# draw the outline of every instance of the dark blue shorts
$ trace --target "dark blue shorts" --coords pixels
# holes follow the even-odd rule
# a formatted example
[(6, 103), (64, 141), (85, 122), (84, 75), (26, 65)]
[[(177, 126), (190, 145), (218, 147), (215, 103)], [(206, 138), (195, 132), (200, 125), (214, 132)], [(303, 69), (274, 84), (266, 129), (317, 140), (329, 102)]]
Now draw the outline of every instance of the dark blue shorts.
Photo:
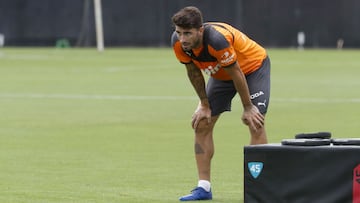
[[(250, 74), (245, 76), (246, 78), (249, 89), (251, 99), (253, 104), (258, 107), (259, 111), (263, 114), (266, 114), (268, 108), (270, 96), (270, 69), (271, 65), (268, 57), (263, 61), (261, 68)], [(212, 116), (218, 115), (226, 111), (231, 111), (231, 104), (232, 100), (237, 93), (237, 91), (234, 85), (232, 80), (227, 81), (223, 81), (212, 78), (209, 78), (206, 89), (207, 94), (210, 105), (212, 112)]]

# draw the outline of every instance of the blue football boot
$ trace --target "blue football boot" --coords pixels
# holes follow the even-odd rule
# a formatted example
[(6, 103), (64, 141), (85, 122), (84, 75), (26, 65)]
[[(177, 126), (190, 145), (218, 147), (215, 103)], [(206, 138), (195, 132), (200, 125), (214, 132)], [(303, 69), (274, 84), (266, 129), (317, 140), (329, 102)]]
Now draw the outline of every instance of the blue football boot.
[(208, 192), (204, 189), (201, 187), (196, 187), (195, 189), (191, 191), (191, 194), (184, 196), (180, 197), (179, 200), (182, 201), (189, 201), (206, 200), (212, 200), (212, 194), (211, 190)]

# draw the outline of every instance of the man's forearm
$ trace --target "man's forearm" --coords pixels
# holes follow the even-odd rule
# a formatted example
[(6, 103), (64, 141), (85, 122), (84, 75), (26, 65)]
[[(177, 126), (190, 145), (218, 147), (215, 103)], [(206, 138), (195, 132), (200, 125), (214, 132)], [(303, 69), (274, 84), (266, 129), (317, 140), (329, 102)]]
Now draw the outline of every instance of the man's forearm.
[(252, 106), (252, 102), (251, 102), (249, 90), (246, 81), (245, 76), (243, 74), (239, 74), (239, 77), (233, 80), (235, 86), (240, 97), (244, 108), (247, 108)]
[(247, 108), (252, 107), (252, 103), (250, 97), (250, 95), (248, 87), (245, 76), (239, 68), (237, 63), (231, 66), (233, 67), (228, 67), (226, 70), (231, 76), (233, 80), (234, 85), (240, 97), (244, 108)]
[(206, 105), (209, 106), (208, 100), (205, 88), (205, 81), (201, 71), (192, 64), (188, 64), (187, 66), (186, 64), (188, 77), (198, 96), (202, 105)]

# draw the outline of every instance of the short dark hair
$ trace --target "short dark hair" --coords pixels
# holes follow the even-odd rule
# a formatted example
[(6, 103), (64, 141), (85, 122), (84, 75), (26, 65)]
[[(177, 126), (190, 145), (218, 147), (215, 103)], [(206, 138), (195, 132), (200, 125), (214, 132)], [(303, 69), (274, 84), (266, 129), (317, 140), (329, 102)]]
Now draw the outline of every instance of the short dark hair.
[(195, 28), (199, 28), (202, 26), (203, 22), (202, 14), (201, 11), (197, 8), (193, 6), (188, 6), (178, 11), (172, 18), (172, 20), (173, 24), (182, 28), (188, 29)]

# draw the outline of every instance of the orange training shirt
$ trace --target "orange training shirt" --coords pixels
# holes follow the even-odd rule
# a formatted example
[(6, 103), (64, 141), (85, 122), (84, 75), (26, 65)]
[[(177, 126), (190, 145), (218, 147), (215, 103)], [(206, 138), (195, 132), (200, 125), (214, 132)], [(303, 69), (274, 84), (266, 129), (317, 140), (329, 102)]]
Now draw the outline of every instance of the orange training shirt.
[(231, 78), (223, 68), (233, 64), (237, 61), (244, 74), (247, 75), (258, 69), (267, 55), (265, 49), (249, 38), (244, 34), (238, 30), (227, 24), (223, 23), (212, 22), (212, 23), (204, 23), (203, 41), (203, 45), (200, 47), (191, 51), (186, 52), (182, 49), (181, 44), (177, 37), (177, 33), (175, 31), (172, 36), (172, 44), (176, 57), (180, 62), (185, 64), (193, 62), (200, 69), (210, 76), (220, 80), (231, 80)]

